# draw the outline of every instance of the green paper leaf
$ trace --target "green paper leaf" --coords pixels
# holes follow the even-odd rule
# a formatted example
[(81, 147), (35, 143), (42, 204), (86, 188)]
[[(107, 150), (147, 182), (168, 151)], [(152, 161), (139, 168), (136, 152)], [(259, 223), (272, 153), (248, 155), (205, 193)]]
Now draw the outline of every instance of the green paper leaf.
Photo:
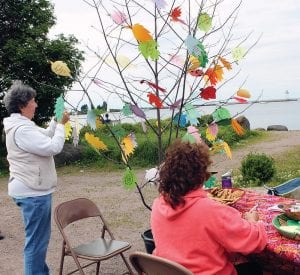
[(198, 19), (198, 24), (197, 24), (199, 29), (205, 32), (207, 32), (211, 29), (212, 25), (212, 19), (207, 13), (204, 13), (200, 14), (200, 15)]
[(234, 60), (235, 61), (239, 61), (245, 56), (246, 52), (244, 48), (240, 47), (237, 47), (233, 49), (232, 52), (232, 56)]
[(192, 135), (188, 133), (187, 133), (182, 137), (182, 141), (192, 143), (196, 143), (196, 138)]
[(127, 103), (123, 106), (122, 111), (123, 115), (127, 116), (132, 115), (132, 111), (130, 107), (130, 105), (131, 104)]
[(61, 121), (63, 117), (64, 107), (64, 100), (62, 96), (62, 95), (56, 99), (55, 107), (54, 114), (55, 112), (55, 116), (57, 120), (57, 121)]
[(111, 128), (111, 129), (114, 135), (119, 138), (125, 138), (123, 137), (127, 136), (127, 134), (124, 128), (123, 129), (121, 125), (116, 125)]
[(229, 111), (225, 108), (222, 107), (214, 111), (212, 115), (214, 120), (217, 122), (218, 122), (225, 119), (231, 119), (231, 115)]
[(140, 43), (138, 47), (142, 55), (147, 59), (150, 57), (152, 60), (153, 61), (157, 60), (159, 57), (160, 53), (157, 49), (157, 42), (154, 40), (148, 40), (150, 41), (142, 42)]
[(211, 176), (204, 184), (205, 187), (208, 188), (213, 188), (215, 184), (216, 180), (216, 177), (215, 176)]
[(123, 183), (125, 187), (125, 188), (129, 189), (133, 189), (136, 185), (135, 183), (137, 182), (136, 175), (135, 176), (134, 171), (127, 167), (123, 178)]

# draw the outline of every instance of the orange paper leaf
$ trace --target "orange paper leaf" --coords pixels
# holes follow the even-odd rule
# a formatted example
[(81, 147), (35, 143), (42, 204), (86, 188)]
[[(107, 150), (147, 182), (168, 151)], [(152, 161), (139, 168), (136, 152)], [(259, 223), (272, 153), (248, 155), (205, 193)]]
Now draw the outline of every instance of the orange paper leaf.
[(232, 118), (231, 121), (231, 125), (234, 131), (240, 136), (241, 136), (245, 134), (245, 130), (243, 128), (236, 119)]
[(221, 57), (219, 58), (224, 67), (228, 70), (231, 70), (232, 68), (231, 63), (230, 65), (230, 61), (229, 63), (225, 58)]
[(215, 86), (218, 81), (218, 77), (216, 73), (213, 68), (209, 68), (205, 73), (205, 74), (208, 78), (211, 84), (211, 85)]
[(214, 71), (217, 77), (218, 81), (222, 81), (223, 79), (223, 69), (220, 65), (216, 65), (214, 69)]
[(134, 36), (139, 42), (145, 42), (153, 39), (150, 33), (145, 27), (140, 24), (136, 23), (138, 24), (134, 24), (131, 28)]

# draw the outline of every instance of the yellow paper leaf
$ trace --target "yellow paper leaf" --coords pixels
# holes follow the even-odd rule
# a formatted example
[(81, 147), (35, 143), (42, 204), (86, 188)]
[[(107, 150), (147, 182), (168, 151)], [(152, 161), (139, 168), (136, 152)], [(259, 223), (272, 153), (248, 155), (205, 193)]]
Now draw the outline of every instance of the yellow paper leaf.
[(137, 41), (141, 42), (145, 42), (153, 39), (150, 33), (145, 27), (140, 24), (135, 24), (131, 27), (134, 37), (135, 37)]
[(224, 67), (228, 70), (231, 70), (232, 68), (231, 63), (230, 65), (230, 61), (229, 63), (225, 58), (221, 57), (219, 58)]
[(54, 62), (50, 61), (51, 65), (51, 69), (54, 73), (58, 75), (63, 76), (71, 77), (70, 70), (67, 65), (67, 64), (62, 61), (56, 61)]
[(72, 128), (70, 122), (66, 122), (68, 123), (65, 123), (64, 128), (65, 126), (65, 140), (69, 140), (72, 134)]
[(200, 67), (200, 65), (201, 65), (199, 60), (197, 60), (199, 59), (193, 56), (190, 56), (189, 59), (190, 64), (188, 68), (188, 71), (191, 71), (196, 69)]
[(226, 142), (223, 142), (223, 147), (226, 154), (230, 159), (232, 159), (232, 155), (231, 150), (229, 146)]
[(107, 150), (107, 146), (97, 137), (96, 138), (93, 134), (87, 133), (85, 133), (85, 138), (88, 143), (93, 147), (96, 149), (103, 150)]
[(99, 128), (103, 126), (103, 124), (99, 117), (97, 115), (96, 120), (96, 128)]
[(212, 140), (213, 142), (216, 138), (216, 136), (212, 134), (209, 130), (209, 128), (207, 128), (206, 131), (206, 139), (211, 142)]
[(244, 89), (239, 89), (237, 93), (237, 97), (238, 96), (245, 98), (250, 98), (251, 96), (250, 92), (248, 90)]

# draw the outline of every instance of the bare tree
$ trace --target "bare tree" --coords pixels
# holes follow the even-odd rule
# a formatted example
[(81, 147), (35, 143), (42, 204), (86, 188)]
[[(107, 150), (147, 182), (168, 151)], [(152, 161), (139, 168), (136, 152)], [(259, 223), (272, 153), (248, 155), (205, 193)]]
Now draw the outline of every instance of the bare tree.
[[(217, 95), (240, 71), (234, 70), (240, 59), (244, 58), (255, 43), (247, 46), (246, 42), (250, 34), (243, 37), (235, 37), (233, 31), (241, 1), (237, 2), (228, 13), (224, 6), (226, 1), (222, 0), (201, 1), (195, 0), (178, 1), (152, 0), (84, 0), (85, 3), (95, 10), (100, 25), (92, 27), (103, 42), (97, 50), (87, 45), (89, 53), (97, 56), (97, 62), (83, 75), (77, 80), (84, 95), (90, 101), (92, 117), (103, 119), (102, 115), (96, 112), (95, 106), (90, 95), (91, 89), (97, 89), (108, 96), (102, 100), (108, 101), (108, 97), (112, 97), (121, 102), (123, 106), (120, 120), (129, 115), (133, 116), (155, 134), (157, 141), (158, 167), (163, 160), (163, 136), (168, 135), (168, 144), (175, 138), (179, 136), (179, 127), (187, 127), (187, 132), (184, 138), (192, 142), (202, 142), (198, 132), (200, 112), (198, 108), (213, 103), (217, 105), (213, 115), (213, 120), (207, 127), (207, 137), (212, 143), (212, 151), (226, 150), (229, 155), (229, 148), (225, 141), (217, 140), (217, 124), (227, 119), (238, 134), (243, 134), (243, 130), (237, 122), (224, 107), (233, 99), (244, 103), (250, 95), (244, 89), (237, 88), (227, 100), (217, 101)], [(140, 185), (136, 181), (130, 165), (130, 156), (136, 145), (132, 134), (120, 139), (113, 130), (114, 125), (106, 125), (122, 153), (122, 158), (127, 168), (127, 175), (129, 184), (135, 183), (146, 207), (150, 209), (144, 200)], [(90, 132), (86, 137), (89, 143), (100, 152), (107, 147)], [(171, 118), (168, 126), (163, 126), (162, 121), (166, 117)], [(155, 111), (155, 116), (148, 116), (146, 110), (150, 108)], [(154, 117), (158, 124), (154, 127), (149, 119)], [(74, 109), (78, 108), (80, 101)]]

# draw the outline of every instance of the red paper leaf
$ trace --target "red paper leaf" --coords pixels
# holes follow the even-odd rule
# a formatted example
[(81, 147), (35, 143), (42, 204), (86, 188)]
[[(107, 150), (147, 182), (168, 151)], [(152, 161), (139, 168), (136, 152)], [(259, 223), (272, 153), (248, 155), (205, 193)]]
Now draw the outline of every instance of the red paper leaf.
[(165, 92), (166, 92), (166, 89), (159, 86), (146, 80), (141, 80), (140, 82), (141, 84), (146, 83), (151, 87), (160, 91)]
[(172, 21), (176, 22), (180, 22), (181, 23), (186, 24), (183, 20), (179, 18), (181, 15), (181, 9), (178, 5), (178, 7), (174, 8), (171, 12), (170, 16)]
[(216, 91), (215, 87), (211, 86), (204, 88), (202, 88), (200, 89), (201, 93), (200, 92), (200, 97), (206, 100), (212, 99), (216, 99)]
[(153, 104), (158, 108), (162, 108), (163, 106), (161, 101), (159, 97), (152, 93), (148, 93), (147, 95), (149, 99), (149, 102), (152, 106)]
[(237, 100), (239, 103), (247, 103), (248, 101), (246, 99), (234, 96), (233, 99)]
[(187, 71), (193, 76), (198, 77), (203, 75), (203, 71), (199, 69), (196, 69), (194, 70)]

